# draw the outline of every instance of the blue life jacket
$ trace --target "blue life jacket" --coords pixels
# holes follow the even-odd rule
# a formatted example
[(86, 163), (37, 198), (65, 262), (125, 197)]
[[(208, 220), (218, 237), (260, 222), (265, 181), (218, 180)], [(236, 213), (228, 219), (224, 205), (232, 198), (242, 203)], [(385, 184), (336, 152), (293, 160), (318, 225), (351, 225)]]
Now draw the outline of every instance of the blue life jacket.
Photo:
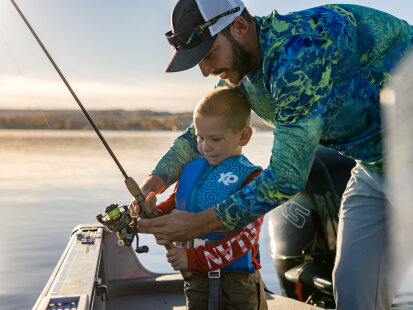
[[(189, 163), (183, 168), (176, 193), (176, 209), (194, 212), (199, 212), (217, 204), (236, 192), (241, 189), (244, 183), (251, 173), (257, 170), (261, 170), (261, 168), (252, 164), (244, 155), (228, 158), (216, 167), (210, 165), (204, 157)], [(225, 272), (241, 271), (254, 273), (255, 269), (252, 262), (252, 249), (229, 265), (221, 270)], [(224, 238), (224, 232), (214, 232), (198, 238), (215, 242)], [(259, 251), (257, 254), (259, 260)]]

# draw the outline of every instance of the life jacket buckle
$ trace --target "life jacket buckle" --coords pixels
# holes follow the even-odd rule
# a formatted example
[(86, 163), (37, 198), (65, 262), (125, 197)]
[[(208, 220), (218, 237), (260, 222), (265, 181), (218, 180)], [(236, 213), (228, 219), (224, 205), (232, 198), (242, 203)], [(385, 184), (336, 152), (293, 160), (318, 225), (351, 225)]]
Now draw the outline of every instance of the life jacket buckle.
[(194, 248), (197, 248), (201, 246), (207, 246), (208, 244), (208, 240), (206, 239), (195, 239), (194, 238), (193, 243), (192, 247)]
[(221, 274), (220, 269), (216, 269), (218, 270), (210, 271), (208, 273), (208, 278), (213, 279), (219, 279)]

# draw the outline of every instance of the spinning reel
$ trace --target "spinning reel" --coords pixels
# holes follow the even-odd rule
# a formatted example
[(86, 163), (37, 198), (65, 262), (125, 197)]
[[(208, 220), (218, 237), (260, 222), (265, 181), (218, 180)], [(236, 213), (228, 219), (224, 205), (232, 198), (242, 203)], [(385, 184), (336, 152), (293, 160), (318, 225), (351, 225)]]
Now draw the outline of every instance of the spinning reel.
[(105, 212), (96, 216), (97, 220), (107, 228), (111, 232), (117, 232), (118, 238), (122, 241), (125, 246), (131, 246), (136, 235), (136, 245), (135, 252), (140, 253), (145, 253), (149, 251), (148, 245), (139, 246), (139, 238), (137, 230), (137, 218), (133, 219), (128, 209), (128, 206), (123, 206), (121, 207), (117, 204), (112, 204), (105, 208)]

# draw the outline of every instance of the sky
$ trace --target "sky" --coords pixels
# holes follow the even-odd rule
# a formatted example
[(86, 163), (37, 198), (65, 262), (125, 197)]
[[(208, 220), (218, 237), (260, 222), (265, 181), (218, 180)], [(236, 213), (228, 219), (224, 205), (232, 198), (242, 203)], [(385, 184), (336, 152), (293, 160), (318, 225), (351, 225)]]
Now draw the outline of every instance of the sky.
[[(173, 51), (164, 38), (164, 33), (170, 30), (170, 14), (176, 0), (156, 0), (150, 1), (130, 0), (15, 0), (69, 82), (86, 109), (120, 109), (131, 110), (146, 109), (175, 112), (192, 111), (196, 104), (213, 86), (218, 79), (214, 77), (203, 78), (198, 67), (179, 73), (165, 73), (164, 69)], [(0, 109), (78, 109), (77, 105), (43, 52), (9, 0), (0, 0)], [(368, 6), (387, 12), (405, 20), (413, 25), (413, 0), (373, 0), (347, 1), (298, 0), (288, 1), (266, 0), (244, 0), (245, 5), (252, 15), (264, 16), (275, 9), (281, 14), (305, 9), (328, 3), (348, 3)]]

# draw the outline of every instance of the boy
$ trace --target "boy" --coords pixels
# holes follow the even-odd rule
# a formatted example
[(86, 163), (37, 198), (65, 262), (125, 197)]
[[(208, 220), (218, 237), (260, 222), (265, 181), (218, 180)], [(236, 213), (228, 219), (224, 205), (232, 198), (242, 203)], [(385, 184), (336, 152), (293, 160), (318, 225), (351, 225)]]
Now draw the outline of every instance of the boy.
[[(168, 214), (175, 208), (192, 212), (199, 212), (223, 200), (253, 180), (260, 172), (260, 168), (250, 163), (246, 157), (242, 155), (242, 147), (248, 143), (253, 132), (249, 126), (251, 118), (250, 104), (238, 89), (220, 88), (208, 94), (196, 107), (193, 118), (198, 149), (202, 157), (187, 164), (182, 172), (176, 189), (169, 199), (157, 206), (157, 216)], [(168, 261), (175, 270), (187, 270), (194, 272), (185, 282), (184, 288), (188, 309), (206, 309), (217, 308), (218, 303), (232, 309), (267, 309), (263, 283), (258, 269), (260, 269), (258, 244), (260, 227), (263, 221), (263, 216), (234, 234), (229, 231), (215, 232), (185, 243), (185, 247), (177, 247), (167, 252)], [(152, 193), (146, 198), (153, 208), (155, 203), (154, 194)], [(223, 294), (218, 293), (220, 284)]]

